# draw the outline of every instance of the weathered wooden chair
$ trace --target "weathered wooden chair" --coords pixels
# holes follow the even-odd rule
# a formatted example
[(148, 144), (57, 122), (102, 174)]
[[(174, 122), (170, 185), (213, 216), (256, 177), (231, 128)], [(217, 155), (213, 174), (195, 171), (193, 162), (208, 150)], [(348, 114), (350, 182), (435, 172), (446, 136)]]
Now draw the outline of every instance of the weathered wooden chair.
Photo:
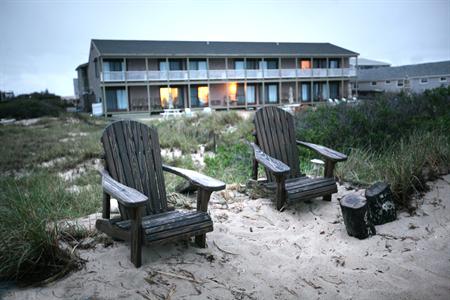
[[(162, 165), (159, 140), (156, 129), (137, 122), (128, 120), (115, 122), (106, 128), (101, 138), (104, 149), (105, 168), (102, 172), (103, 202), (103, 219), (96, 220), (96, 228), (116, 239), (127, 241), (131, 243), (131, 260), (136, 267), (141, 266), (141, 245), (151, 245), (188, 237), (195, 236), (195, 241), (198, 246), (205, 247), (206, 243), (206, 233), (213, 230), (213, 222), (207, 212), (207, 208), (211, 193), (225, 188), (225, 183), (189, 170)], [(191, 184), (197, 187), (197, 210), (190, 212), (177, 211), (167, 206), (167, 202), (163, 171), (173, 173), (189, 180)], [(119, 202), (120, 218), (110, 219), (110, 199), (112, 195)]]
[[(254, 122), (255, 126), (255, 143), (251, 143), (254, 151), (253, 174), (253, 179), (258, 180), (258, 163), (261, 163), (265, 168), (266, 176), (267, 180), (262, 183), (264, 188), (275, 192), (277, 210), (280, 210), (286, 202), (288, 203), (299, 200), (313, 198), (323, 196), (323, 200), (331, 201), (331, 194), (337, 192), (337, 186), (333, 175), (335, 163), (341, 161), (345, 161), (347, 156), (334, 150), (318, 145), (296, 140), (293, 116), (289, 113), (277, 107), (272, 106), (259, 109), (255, 114)], [(325, 158), (325, 171), (324, 177), (316, 178), (309, 178), (301, 174), (299, 166), (299, 157), (298, 144), (313, 150)]]

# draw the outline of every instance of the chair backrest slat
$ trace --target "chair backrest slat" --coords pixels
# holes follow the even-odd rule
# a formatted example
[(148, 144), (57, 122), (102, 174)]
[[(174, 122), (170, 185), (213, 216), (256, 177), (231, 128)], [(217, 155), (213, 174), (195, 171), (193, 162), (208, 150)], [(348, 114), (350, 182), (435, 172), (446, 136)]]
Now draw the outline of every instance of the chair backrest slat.
[[(261, 149), (267, 154), (287, 164), (291, 169), (288, 178), (300, 177), (298, 150), (296, 143), (295, 131), (293, 117), (291, 114), (277, 107), (270, 106), (268, 107), (261, 108), (256, 112), (254, 121), (255, 125), (257, 142)], [(275, 181), (274, 176), (266, 170), (266, 176), (269, 181)]]
[[(167, 209), (167, 203), (159, 141), (156, 129), (147, 126), (138, 122), (129, 120), (125, 120), (112, 123), (106, 128), (101, 139), (105, 151), (106, 167), (109, 172), (111, 177), (123, 184), (133, 188), (148, 196), (149, 200), (146, 206), (146, 214), (153, 214), (162, 212)], [(123, 219), (130, 219), (130, 213), (122, 205), (118, 205)]]

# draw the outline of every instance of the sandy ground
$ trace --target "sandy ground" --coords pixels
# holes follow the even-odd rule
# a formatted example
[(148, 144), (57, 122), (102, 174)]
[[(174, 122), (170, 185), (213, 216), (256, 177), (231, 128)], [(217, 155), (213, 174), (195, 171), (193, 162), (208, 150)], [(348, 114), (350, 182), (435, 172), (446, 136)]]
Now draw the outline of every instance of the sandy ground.
[[(95, 249), (80, 251), (81, 256), (88, 260), (85, 268), (45, 287), (10, 290), (2, 295), (7, 299), (230, 299), (450, 299), (450, 174), (430, 184), (431, 189), (419, 202), (420, 206), (415, 216), (400, 212), (397, 221), (376, 227), (377, 235), (365, 240), (360, 240), (350, 237), (346, 233), (337, 199), (348, 192), (342, 185), (331, 203), (317, 200), (290, 206), (283, 212), (277, 212), (269, 199), (252, 200), (240, 194), (227, 202), (219, 195), (215, 195), (210, 204), (210, 211), (215, 223), (215, 230), (207, 235), (207, 249), (196, 248), (192, 242), (182, 241), (161, 246), (144, 248), (143, 267), (135, 269), (129, 259), (129, 248), (125, 243), (117, 242), (105, 249), (100, 243)], [(92, 217), (84, 224), (94, 224)]]

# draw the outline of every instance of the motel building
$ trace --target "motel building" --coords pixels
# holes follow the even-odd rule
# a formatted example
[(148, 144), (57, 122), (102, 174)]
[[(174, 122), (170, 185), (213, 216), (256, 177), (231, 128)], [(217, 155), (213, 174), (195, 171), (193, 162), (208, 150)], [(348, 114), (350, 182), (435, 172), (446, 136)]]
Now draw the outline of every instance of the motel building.
[(358, 53), (327, 43), (295, 43), (163, 41), (101, 40), (93, 39), (90, 44), (89, 62), (78, 66), (78, 82), (85, 82), (80, 93), (95, 102), (102, 102), (104, 113), (112, 114), (144, 112), (159, 113), (168, 108), (181, 109), (189, 108), (193, 110), (209, 107), (213, 109), (250, 109), (268, 105), (304, 104), (314, 104), (331, 99), (351, 98), (351, 83), (356, 77), (355, 67), (350, 64), (350, 58), (357, 59)]

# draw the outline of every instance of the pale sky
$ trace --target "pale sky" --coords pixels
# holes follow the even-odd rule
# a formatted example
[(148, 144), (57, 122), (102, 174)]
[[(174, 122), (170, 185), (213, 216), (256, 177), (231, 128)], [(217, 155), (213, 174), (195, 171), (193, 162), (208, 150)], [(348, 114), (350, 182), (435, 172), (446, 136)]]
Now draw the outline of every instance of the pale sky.
[(326, 1), (260, 0), (170, 1), (132, 1), (70, 0), (42, 1), (0, 0), (0, 90), (13, 90), (16, 94), (44, 90), (65, 96), (73, 95), (73, 79), (76, 75), (75, 68), (88, 60), (90, 39), (194, 40), (215, 41), (320, 42), (329, 42), (359, 53), (361, 57), (385, 61), (396, 65), (445, 60), (450, 60), (450, 0), (330, 0)]

